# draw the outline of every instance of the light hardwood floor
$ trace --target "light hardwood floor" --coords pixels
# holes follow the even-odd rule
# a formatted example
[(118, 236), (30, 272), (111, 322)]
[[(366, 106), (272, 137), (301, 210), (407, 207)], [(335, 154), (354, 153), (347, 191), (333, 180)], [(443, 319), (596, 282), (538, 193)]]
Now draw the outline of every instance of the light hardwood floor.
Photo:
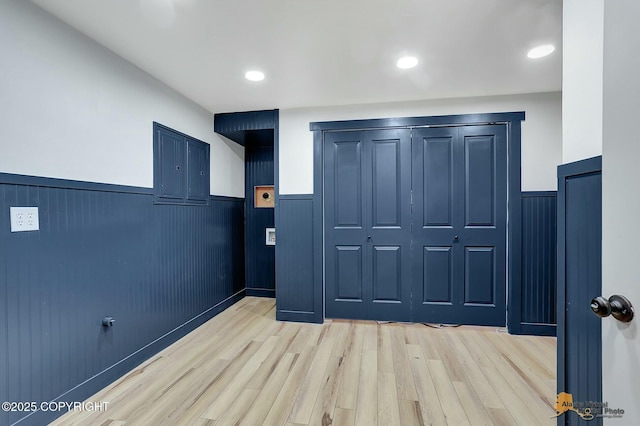
[(479, 327), (434, 328), (419, 324), (381, 324), (363, 321), (328, 321), (322, 325), (276, 322), (274, 300), (247, 297), (87, 400), (109, 402), (107, 411), (69, 413), (57, 420), (54, 425), (355, 425), (554, 425), (555, 381), (555, 338), (508, 335), (493, 328)]

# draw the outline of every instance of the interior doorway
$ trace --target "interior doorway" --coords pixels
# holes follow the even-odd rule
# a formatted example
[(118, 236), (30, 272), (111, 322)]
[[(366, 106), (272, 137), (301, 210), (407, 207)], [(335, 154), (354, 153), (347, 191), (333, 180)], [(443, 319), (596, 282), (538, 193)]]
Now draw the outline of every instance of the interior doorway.
[(245, 147), (245, 267), (246, 295), (251, 296), (275, 297), (275, 221), (274, 212), (275, 208), (274, 177), (274, 129), (264, 129), (247, 132)]
[(238, 235), (238, 238), (244, 238), (244, 252), (245, 292), (247, 296), (275, 297), (275, 218), (278, 208), (278, 160), (279, 110), (253, 111), (214, 114), (214, 131), (219, 134), (244, 147), (245, 181), (244, 236)]

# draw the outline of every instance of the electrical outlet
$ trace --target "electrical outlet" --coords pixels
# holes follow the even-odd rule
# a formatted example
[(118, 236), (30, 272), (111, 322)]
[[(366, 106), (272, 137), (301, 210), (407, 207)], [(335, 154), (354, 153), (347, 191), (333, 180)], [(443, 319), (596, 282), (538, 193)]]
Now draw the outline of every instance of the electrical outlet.
[(39, 230), (39, 218), (38, 207), (10, 207), (11, 232), (35, 231)]

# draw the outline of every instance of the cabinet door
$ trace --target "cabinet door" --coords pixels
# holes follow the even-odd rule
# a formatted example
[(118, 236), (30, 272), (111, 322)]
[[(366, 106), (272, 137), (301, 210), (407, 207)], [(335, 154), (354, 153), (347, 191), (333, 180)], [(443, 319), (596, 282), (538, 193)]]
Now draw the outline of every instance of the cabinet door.
[(210, 188), (209, 181), (210, 172), (209, 168), (210, 148), (208, 144), (154, 122), (154, 203), (160, 204), (208, 205)]
[(186, 170), (185, 157), (184, 138), (178, 136), (164, 130), (160, 129), (157, 136), (158, 143), (157, 150), (159, 171), (158, 169), (155, 174), (155, 187), (159, 189), (158, 196), (162, 198), (169, 199), (180, 200), (184, 198), (184, 190), (186, 182), (185, 176)]
[(206, 202), (209, 196), (209, 145), (194, 141), (188, 141), (187, 146), (188, 170), (188, 181), (187, 198), (189, 201), (202, 202)]

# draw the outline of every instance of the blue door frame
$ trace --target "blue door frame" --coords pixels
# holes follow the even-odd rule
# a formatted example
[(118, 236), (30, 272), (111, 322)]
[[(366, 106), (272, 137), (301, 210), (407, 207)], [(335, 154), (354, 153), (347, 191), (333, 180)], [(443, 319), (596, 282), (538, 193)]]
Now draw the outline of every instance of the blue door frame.
[[(521, 256), (518, 248), (513, 254), (509, 247), (521, 247), (522, 230), (521, 223), (521, 123), (525, 118), (525, 112), (473, 114), (424, 117), (411, 117), (310, 123), (310, 130), (314, 132), (314, 176), (313, 217), (324, 218), (324, 189), (323, 185), (324, 153), (324, 134), (329, 131), (344, 130), (384, 129), (419, 127), (491, 124), (505, 124), (507, 129), (508, 185), (508, 198), (507, 265), (508, 269), (507, 278), (507, 324), (510, 332), (517, 334), (521, 332)], [(313, 269), (314, 291), (314, 322), (322, 322), (324, 317), (324, 220), (315, 220), (313, 224), (314, 264)]]

